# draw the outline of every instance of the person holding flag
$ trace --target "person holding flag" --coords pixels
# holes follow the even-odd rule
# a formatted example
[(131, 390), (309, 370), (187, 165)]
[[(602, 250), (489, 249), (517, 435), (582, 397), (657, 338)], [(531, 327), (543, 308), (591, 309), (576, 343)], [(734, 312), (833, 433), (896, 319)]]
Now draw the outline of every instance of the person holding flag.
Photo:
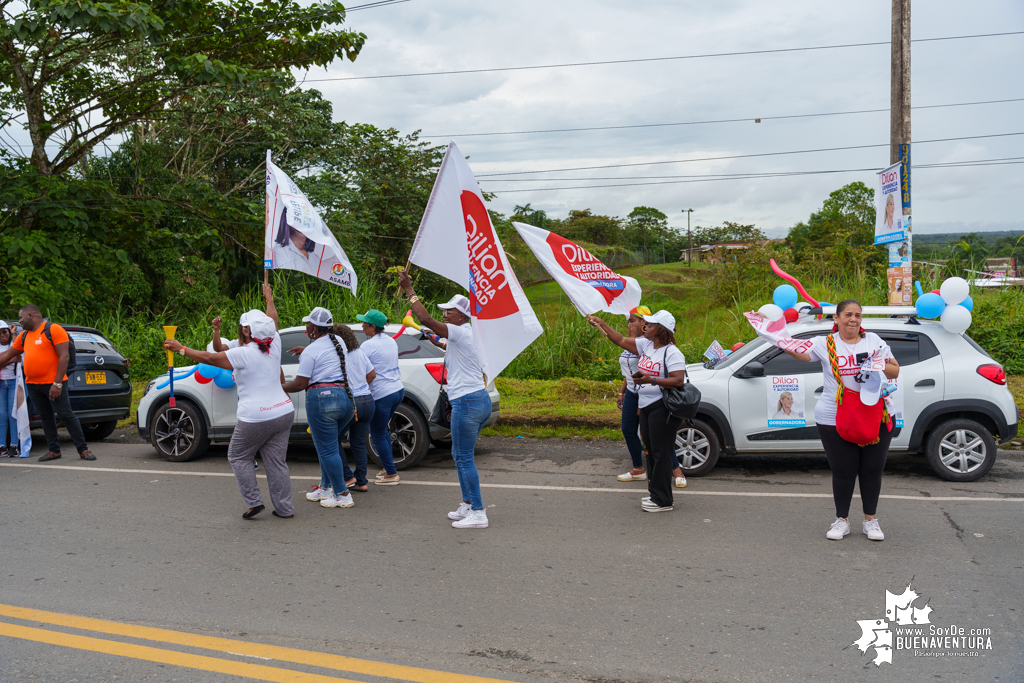
[(478, 471), (475, 464), (475, 444), (485, 421), (491, 416), (492, 406), (486, 387), (482, 365), (476, 349), (470, 314), (470, 299), (457, 293), (449, 301), (438, 306), (444, 313), (444, 323), (433, 319), (414, 291), (407, 272), (401, 271), (398, 282), (408, 297), (413, 313), (422, 325), (447, 341), (446, 359), (448, 398), (451, 403), (451, 426), (452, 454), (458, 470), (462, 501), (456, 510), (448, 513), (454, 528), (488, 528), (489, 522), (482, 501)]

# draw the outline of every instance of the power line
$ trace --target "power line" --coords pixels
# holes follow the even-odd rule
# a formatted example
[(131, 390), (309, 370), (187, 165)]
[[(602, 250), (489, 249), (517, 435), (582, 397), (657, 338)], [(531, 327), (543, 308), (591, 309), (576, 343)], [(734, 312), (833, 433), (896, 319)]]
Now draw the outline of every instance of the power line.
[[(874, 144), (773, 152), (673, 160), (600, 165), (551, 169), (483, 174), (476, 174), (476, 178), (492, 178), (496, 176), (503, 176), (599, 169), (632, 167), (697, 162), (786, 155), (888, 147), (889, 143)], [(955, 137), (929, 140), (913, 141), (915, 145), (943, 142), (1003, 137), (1024, 135), (1024, 132)]]
[[(741, 180), (830, 174), (860, 172), (877, 172), (877, 168), (844, 169), (770, 173), (745, 175), (739, 176), (702, 178), (685, 180), (674, 180), (654, 182), (628, 183), (546, 188), (536, 188), (513, 190), (502, 190), (494, 192), (500, 195), (511, 193), (538, 192), (569, 190), (629, 187), (681, 184), (735, 180)], [(1008, 161), (996, 163), (963, 163), (915, 165), (914, 170), (942, 168), (963, 168), (975, 166), (1005, 165), (1024, 164), (1023, 161)]]
[[(529, 130), (486, 132), (440, 135), (421, 134), (419, 138), (454, 138), (555, 133), (598, 131), (651, 128), (730, 123), (807, 118), (849, 115), (871, 113), (890, 113), (890, 107), (883, 108), (801, 114), (751, 117), (710, 120), (641, 124)], [(1007, 99), (918, 106), (912, 109), (929, 109), (1020, 102), (1024, 101), (1024, 97)]]
[[(519, 71), (591, 66), (642, 63), (736, 56), (748, 56), (781, 53), (842, 49), (873, 46), (889, 46), (890, 40), (830, 45), (714, 53), (661, 57), (608, 60), (539, 65), (500, 67), (380, 75), (311, 79), (305, 82), (370, 80), (414, 77)], [(911, 42), (930, 42), (1021, 35), (1024, 31), (950, 36), (916, 39)]]

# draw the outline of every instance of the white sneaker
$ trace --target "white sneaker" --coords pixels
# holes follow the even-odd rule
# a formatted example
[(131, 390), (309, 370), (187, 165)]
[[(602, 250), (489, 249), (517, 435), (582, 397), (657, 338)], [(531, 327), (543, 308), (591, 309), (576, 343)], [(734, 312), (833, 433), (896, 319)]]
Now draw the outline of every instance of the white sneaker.
[(850, 527), (848, 521), (838, 517), (831, 525), (829, 530), (826, 535), (829, 540), (840, 540), (847, 535), (850, 534)]
[(323, 500), (333, 496), (333, 487), (329, 487), (326, 489), (321, 488), (319, 484), (313, 486), (313, 490), (307, 493), (306, 496), (307, 500), (315, 502)]
[(448, 513), (448, 518), (452, 520), (461, 520), (467, 517), (471, 511), (471, 505), (462, 501), (456, 510)]
[(331, 495), (331, 496), (320, 501), (320, 505), (324, 507), (335, 507), (348, 508), (354, 506), (354, 501), (350, 493), (346, 492), (344, 495), (340, 496)]
[(667, 506), (659, 506), (651, 501), (647, 501), (642, 504), (642, 510), (646, 512), (660, 512), (671, 511), (675, 508), (671, 505)]
[(617, 480), (625, 482), (630, 481), (647, 481), (647, 476), (646, 472), (638, 474), (633, 474), (631, 471), (617, 476)]
[(676, 487), (680, 488), (684, 488), (688, 485), (685, 476), (674, 477), (674, 483)]
[(863, 523), (863, 532), (870, 540), (877, 541), (882, 541), (885, 537), (876, 518), (871, 520), (865, 520)]
[(463, 519), (457, 520), (452, 523), (452, 528), (487, 528), (489, 524), (485, 510), (473, 510), (471, 509)]

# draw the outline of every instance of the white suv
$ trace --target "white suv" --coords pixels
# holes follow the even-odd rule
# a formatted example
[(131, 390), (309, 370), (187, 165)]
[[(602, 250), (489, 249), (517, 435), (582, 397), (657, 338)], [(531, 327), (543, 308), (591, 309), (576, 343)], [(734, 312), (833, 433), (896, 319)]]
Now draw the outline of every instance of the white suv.
[[(166, 373), (149, 382), (138, 408), (139, 435), (150, 441), (161, 456), (171, 461), (187, 461), (201, 456), (212, 442), (226, 442), (230, 440), (236, 421), (237, 395), (235, 388), (221, 389), (212, 380), (201, 384), (193, 375), (175, 382), (176, 408), (169, 407), (169, 389)], [(389, 426), (395, 465), (400, 470), (417, 464), (427, 452), (432, 442), (439, 443), (450, 439), (450, 432), (427, 421), (438, 397), (443, 369), (444, 352), (421, 338), (421, 333), (408, 328), (397, 340), (399, 351), (399, 365), (406, 394)], [(288, 382), (296, 376), (299, 358), (288, 353), (289, 349), (310, 344), (304, 326), (280, 329), (282, 344), (282, 369)], [(291, 394), (296, 411), (290, 439), (294, 441), (312, 443), (307, 427), (303, 392)], [(492, 381), (487, 387), (492, 403), (492, 413), (485, 426), (493, 425), (499, 417), (499, 395)], [(350, 325), (359, 341), (365, 339), (359, 324)], [(369, 456), (379, 464), (371, 439), (367, 439)], [(402, 328), (398, 325), (387, 325), (385, 334), (394, 335)], [(175, 378), (188, 368), (176, 368)]]
[[(864, 318), (864, 328), (879, 335), (890, 347), (900, 366), (900, 390), (903, 394), (903, 428), (895, 429), (890, 451), (923, 452), (937, 475), (950, 481), (974, 481), (989, 472), (996, 458), (996, 438), (1003, 443), (1017, 434), (1019, 412), (1006, 384), (1004, 369), (967, 335), (947, 332), (939, 323), (908, 318)], [(797, 361), (762, 339), (753, 339), (714, 367), (698, 364), (687, 366), (688, 377), (703, 395), (696, 419), (684, 424), (677, 434), (676, 451), (685, 473), (700, 476), (713, 469), (721, 453), (823, 452), (813, 418), (813, 410), (823, 388), (821, 363)], [(768, 427), (766, 376), (800, 376), (805, 384), (807, 427)], [(831, 333), (832, 320), (811, 321), (788, 325), (793, 338), (805, 339)]]

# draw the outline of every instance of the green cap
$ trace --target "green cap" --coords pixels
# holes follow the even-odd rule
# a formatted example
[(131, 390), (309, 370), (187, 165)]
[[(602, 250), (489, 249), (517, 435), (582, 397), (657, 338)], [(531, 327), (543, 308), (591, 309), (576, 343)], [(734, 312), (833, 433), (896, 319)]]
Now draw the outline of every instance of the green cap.
[(357, 320), (373, 325), (379, 328), (384, 328), (387, 323), (387, 318), (384, 313), (376, 309), (370, 309), (364, 314), (356, 316)]

